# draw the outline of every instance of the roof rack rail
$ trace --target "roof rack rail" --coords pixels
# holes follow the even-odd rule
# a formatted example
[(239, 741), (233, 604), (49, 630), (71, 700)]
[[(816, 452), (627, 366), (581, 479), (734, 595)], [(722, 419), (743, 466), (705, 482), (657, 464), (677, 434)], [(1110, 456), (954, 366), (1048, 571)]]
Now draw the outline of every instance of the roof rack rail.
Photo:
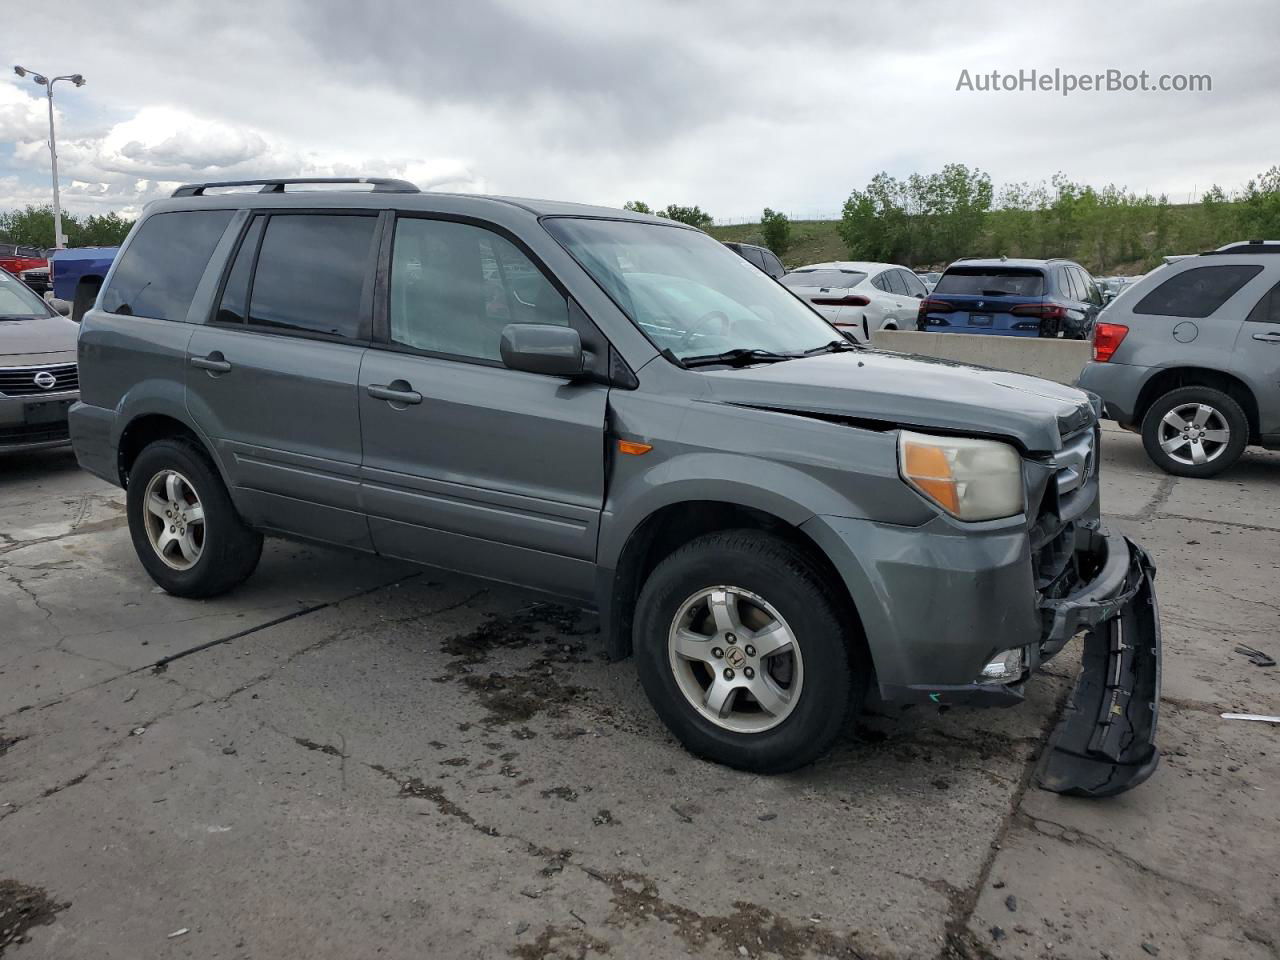
[(1280, 241), (1272, 240), (1249, 240), (1247, 241), (1239, 241), (1227, 244), (1214, 250), (1204, 251), (1200, 255), (1264, 254), (1275, 254), (1280, 253)]
[(413, 183), (400, 179), (371, 177), (365, 178), (314, 178), (259, 179), (183, 184), (173, 191), (171, 197), (203, 196), (207, 189), (252, 186), (261, 185), (260, 193), (285, 193), (285, 186), (299, 184), (371, 184), (373, 193), (420, 193), (419, 188)]

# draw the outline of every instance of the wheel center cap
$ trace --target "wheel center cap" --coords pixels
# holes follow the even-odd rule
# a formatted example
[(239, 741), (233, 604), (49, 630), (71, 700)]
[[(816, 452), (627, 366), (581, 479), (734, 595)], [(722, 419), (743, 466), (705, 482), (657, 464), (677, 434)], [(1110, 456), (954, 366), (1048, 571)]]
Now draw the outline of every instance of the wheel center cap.
[(740, 648), (734, 646), (727, 649), (725, 653), (725, 660), (728, 665), (735, 669), (739, 669), (747, 662), (747, 658), (745, 654)]

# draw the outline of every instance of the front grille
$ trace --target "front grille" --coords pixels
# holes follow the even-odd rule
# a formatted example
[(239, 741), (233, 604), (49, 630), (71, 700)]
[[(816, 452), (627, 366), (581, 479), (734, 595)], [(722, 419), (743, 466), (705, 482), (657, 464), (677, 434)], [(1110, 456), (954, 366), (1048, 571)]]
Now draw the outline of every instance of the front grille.
[[(77, 365), (73, 362), (39, 367), (0, 368), (0, 395), (9, 396), (36, 396), (44, 394), (79, 390)], [(46, 380), (41, 374), (47, 374), (53, 377), (53, 382), (47, 386), (37, 383), (37, 379)]]
[(1075, 437), (1067, 441), (1063, 448), (1054, 456), (1058, 467), (1056, 474), (1056, 482), (1059, 497), (1073, 492), (1085, 485), (1096, 469), (1095, 454), (1094, 430), (1083, 430)]
[(69, 440), (69, 427), (66, 420), (58, 423), (23, 425), (0, 428), (0, 448), (11, 445), (22, 445), (34, 443), (57, 442)]

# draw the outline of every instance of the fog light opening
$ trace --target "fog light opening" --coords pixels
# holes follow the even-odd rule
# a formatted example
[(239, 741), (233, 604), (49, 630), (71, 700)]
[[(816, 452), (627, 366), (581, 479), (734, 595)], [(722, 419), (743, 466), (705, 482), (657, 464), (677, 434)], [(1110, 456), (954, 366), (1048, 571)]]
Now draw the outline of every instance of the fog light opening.
[(1025, 665), (1025, 653), (1024, 648), (1015, 648), (1003, 652), (985, 666), (980, 674), (980, 680), (1010, 683), (1018, 680), (1023, 676)]

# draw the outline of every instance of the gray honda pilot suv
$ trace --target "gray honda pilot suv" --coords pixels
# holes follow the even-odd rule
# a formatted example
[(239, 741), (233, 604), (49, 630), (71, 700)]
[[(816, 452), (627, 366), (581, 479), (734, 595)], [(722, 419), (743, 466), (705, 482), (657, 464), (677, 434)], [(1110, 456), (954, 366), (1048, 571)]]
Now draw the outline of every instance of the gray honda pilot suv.
[(1160, 640), (1150, 562), (1137, 546), (1099, 526), (1098, 409), (1084, 392), (1035, 379), (867, 350), (851, 344), (806, 304), (703, 232), (664, 219), (568, 203), (426, 193), (398, 180), (359, 180), (339, 189), (305, 190), (303, 181), (187, 185), (146, 209), (115, 262), (78, 338), (82, 401), (71, 410), (72, 441), (82, 466), (127, 490), (129, 529), (143, 567), (174, 596), (207, 597), (231, 589), (255, 570), (265, 533), (322, 542), (509, 582), (596, 608), (609, 655), (635, 654), (641, 681), (656, 711), (688, 749), (716, 761), (764, 773), (794, 769), (827, 751), (871, 687), (892, 704), (1017, 704), (1032, 671), (1082, 634), (1084, 669), (1039, 774), (1046, 788), (1100, 796), (1133, 787), (1153, 771)]

